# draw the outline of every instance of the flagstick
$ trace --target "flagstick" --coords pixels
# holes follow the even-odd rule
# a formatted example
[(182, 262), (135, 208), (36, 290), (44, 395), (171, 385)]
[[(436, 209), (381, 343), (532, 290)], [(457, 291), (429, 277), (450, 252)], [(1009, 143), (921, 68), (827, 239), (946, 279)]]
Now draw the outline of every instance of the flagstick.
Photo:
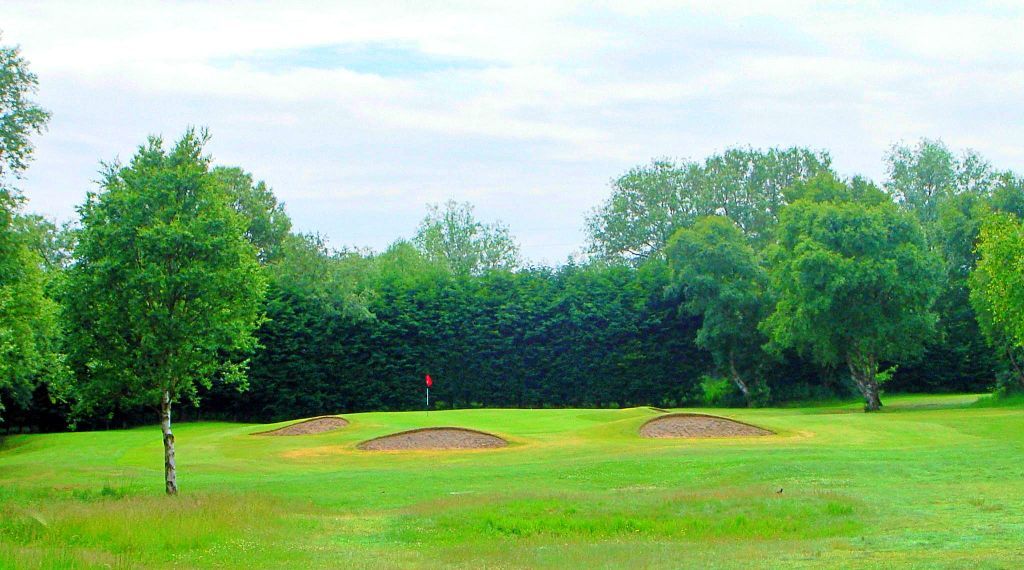
[(426, 412), (429, 417), (429, 387), (427, 387), (426, 390)]

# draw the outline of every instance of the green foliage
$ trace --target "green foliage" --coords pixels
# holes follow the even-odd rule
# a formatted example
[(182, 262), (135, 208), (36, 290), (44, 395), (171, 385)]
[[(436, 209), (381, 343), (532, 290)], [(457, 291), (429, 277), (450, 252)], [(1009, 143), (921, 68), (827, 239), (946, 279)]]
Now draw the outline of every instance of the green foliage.
[(44, 378), (57, 379), (64, 367), (59, 351), (58, 306), (47, 294), (48, 276), (44, 270), (44, 259), (35, 247), (35, 222), (21, 213), (22, 197), (12, 185), (13, 179), (19, 178), (32, 157), (33, 147), (29, 137), (42, 131), (49, 117), (48, 113), (28, 98), (37, 88), (37, 79), (16, 47), (0, 46), (0, 414), (4, 409), (4, 399), (24, 404), (30, 397), (34, 389)]
[(964, 153), (958, 159), (942, 141), (923, 139), (914, 147), (894, 145), (886, 158), (889, 179), (885, 187), (899, 204), (910, 211), (929, 229), (939, 216), (941, 204), (953, 196), (964, 194), (987, 195), (998, 177), (988, 163), (978, 154), (970, 151)]
[(266, 317), (256, 332), (261, 349), (255, 354), (249, 370), (250, 392), (241, 396), (227, 387), (214, 388), (207, 406), (215, 410), (245, 405), (245, 413), (234, 412), (243, 417), (279, 418), (317, 414), (336, 409), (340, 402), (350, 403), (338, 398), (341, 388), (336, 381), (352, 363), (340, 358), (348, 345), (339, 328), (360, 326), (361, 321), (372, 318), (367, 309), (370, 292), (364, 287), (370, 270), (368, 261), (355, 254), (331, 251), (318, 236), (290, 235), (282, 242), (279, 253), (266, 270), (269, 280), (265, 306)]
[(713, 407), (722, 407), (735, 405), (739, 400), (746, 404), (746, 400), (736, 385), (730, 378), (721, 376), (710, 376), (706, 375), (702, 376), (700, 385), (701, 391), (701, 403), (706, 406)]
[[(701, 375), (710, 372), (746, 389), (748, 403), (843, 395), (848, 388), (834, 369), (844, 363), (856, 380), (878, 386), (888, 364), (902, 364), (885, 386), (890, 390), (977, 388), (990, 385), (998, 363), (979, 332), (966, 281), (978, 258), (974, 249), (982, 219), (991, 210), (1017, 213), (1024, 202), (1020, 177), (994, 172), (975, 154), (956, 159), (939, 143), (924, 142), (916, 148), (892, 151), (887, 193), (859, 177), (845, 183), (831, 175), (828, 155), (800, 149), (733, 149), (699, 162), (658, 161), (632, 170), (617, 181), (608, 203), (588, 220), (593, 257), (587, 264), (555, 268), (521, 268), (517, 246), (504, 225), (480, 223), (469, 204), (434, 205), (411, 242), (398, 242), (386, 252), (331, 251), (318, 236), (290, 235), (290, 221), (270, 189), (240, 168), (203, 168), (194, 177), (185, 166), (152, 167), (146, 186), (169, 187), (176, 176), (185, 188), (215, 186), (256, 253), (268, 293), (252, 310), (267, 313), (251, 341), (199, 344), (223, 364), (196, 368), (197, 380), (176, 397), (204, 399), (203, 413), (239, 419), (277, 419), (345, 410), (412, 409), (421, 406), (421, 376), (428, 371), (438, 380), (433, 396), (438, 407), (675, 405), (702, 400)], [(151, 401), (111, 369), (86, 354), (133, 354), (141, 368), (140, 345), (152, 356), (165, 341), (154, 328), (133, 338), (125, 324), (110, 339), (92, 339), (93, 321), (80, 317), (86, 310), (98, 313), (120, 303), (97, 276), (98, 302), (63, 284), (65, 266), (74, 278), (85, 264), (71, 264), (75, 235), (38, 217), (17, 214), (13, 223), (42, 271), (42, 292), (67, 291), (75, 371), (81, 377), (78, 412), (136, 421), (139, 405)], [(869, 341), (854, 354), (830, 353), (808, 339), (821, 332), (834, 347), (847, 341), (827, 319), (857, 301), (870, 310), (844, 314), (843, 318), (872, 317), (879, 328), (861, 338), (902, 338), (910, 348), (894, 356)], [(945, 275), (933, 309), (899, 311), (913, 286), (890, 288), (891, 279), (928, 283), (936, 254), (945, 259)], [(828, 330), (758, 324), (772, 311), (781, 272), (799, 299), (783, 308)], [(111, 254), (95, 271), (110, 283), (138, 269), (138, 260)], [(137, 220), (140, 201), (107, 206), (109, 220)], [(923, 219), (927, 261), (904, 263), (922, 251), (905, 216)], [(19, 401), (46, 402), (51, 396), (33, 380), (19, 388)], [(255, 345), (249, 375), (252, 391), (243, 395), (232, 382)], [(785, 270), (774, 266), (788, 247), (795, 258)], [(138, 240), (119, 235), (121, 249), (139, 248)], [(793, 211), (789, 228), (776, 225), (781, 212)], [(82, 210), (84, 215), (98, 207), (95, 195)], [(939, 319), (934, 335), (927, 324), (937, 311)], [(823, 296), (809, 303), (813, 284)], [(878, 235), (892, 222), (895, 236)], [(717, 399), (739, 404), (735, 393)], [(59, 354), (41, 359), (60, 365)]]
[[(423, 406), (422, 376), (429, 372), (436, 381), (431, 400), (437, 407), (670, 405), (695, 400), (697, 376), (706, 363), (692, 342), (697, 320), (677, 313), (675, 304), (663, 299), (661, 292), (667, 284), (667, 273), (656, 268), (639, 270), (621, 266), (567, 266), (556, 271), (542, 268), (512, 272), (493, 270), (476, 277), (453, 274), (406, 243), (399, 243), (380, 255), (365, 257), (348, 254), (336, 259), (321, 256), (316, 269), (289, 270), (296, 261), (287, 253), (272, 266), (267, 318), (257, 333), (262, 348), (254, 357), (250, 371), (251, 391), (240, 398), (220, 400), (229, 416), (280, 419), (348, 410), (418, 409)], [(344, 282), (321, 287), (332, 280), (313, 276), (306, 284), (287, 275), (322, 275), (333, 265)], [(355, 296), (372, 317), (347, 311), (354, 287)]]
[(598, 257), (638, 264), (649, 258), (661, 256), (668, 239), (680, 228), (688, 226), (701, 216), (720, 215), (732, 219), (743, 233), (759, 245), (768, 241), (779, 211), (786, 202), (783, 191), (793, 184), (830, 170), (829, 155), (800, 148), (762, 150), (733, 148), (702, 162), (660, 160), (632, 169), (612, 183), (612, 196), (588, 218), (589, 251)]
[(838, 202), (856, 203), (866, 206), (876, 206), (891, 202), (890, 198), (876, 186), (863, 178), (855, 177), (847, 183), (841, 180), (830, 173), (825, 173), (797, 182), (785, 190), (786, 199), (791, 203), (802, 200), (815, 203)]
[(767, 400), (766, 387), (756, 370), (766, 357), (759, 347), (766, 341), (756, 327), (771, 306), (766, 298), (766, 276), (753, 249), (734, 222), (724, 217), (712, 216), (698, 219), (692, 227), (679, 230), (671, 239), (667, 247), (667, 257), (673, 276), (673, 286), (681, 289), (682, 307), (688, 313), (702, 317), (702, 324), (696, 336), (696, 344), (711, 353), (720, 373), (731, 378), (750, 404)]
[[(914, 217), (899, 210), (893, 203), (856, 202), (833, 191), (836, 181), (825, 179), (810, 182), (826, 189), (807, 193), (815, 199), (801, 199), (788, 206), (781, 215), (777, 244), (770, 253), (771, 282), (777, 301), (774, 312), (761, 325), (775, 347), (792, 348), (808, 353), (821, 364), (831, 366), (846, 364), (872, 410), (879, 406), (877, 378), (879, 364), (884, 361), (898, 363), (919, 354), (935, 328), (936, 314), (931, 310), (940, 285), (940, 262), (929, 250), (919, 223)], [(850, 195), (857, 196), (851, 184)]]
[(939, 217), (932, 226), (931, 249), (945, 261), (942, 285), (935, 307), (939, 316), (938, 333), (927, 345), (923, 357), (909, 367), (903, 367), (894, 378), (894, 386), (916, 386), (918, 390), (984, 390), (992, 384), (993, 371), (999, 368), (996, 356), (985, 342), (969, 297), (968, 277), (975, 267), (977, 256), (975, 248), (982, 220), (987, 212), (985, 197), (969, 193), (962, 193), (950, 197), (939, 203)]
[(24, 234), (29, 247), (42, 261), (41, 265), (51, 281), (60, 279), (64, 269), (71, 264), (71, 257), (74, 247), (74, 231), (69, 223), (65, 223), (59, 226), (42, 216), (35, 214), (22, 214), (15, 217), (18, 230)]
[(982, 227), (977, 249), (979, 256), (976, 269), (971, 277), (971, 287), (970, 300), (975, 309), (981, 329), (989, 343), (1005, 354), (1013, 367), (1018, 386), (1024, 388), (1024, 374), (1019, 367), (1020, 349), (1024, 347), (1024, 274), (1024, 224), (1012, 215), (1003, 213), (995, 213), (988, 218)]
[(331, 250), (319, 235), (289, 234), (279, 244), (275, 261), (266, 268), (271, 287), (281, 291), (309, 297), (325, 305), (332, 305), (338, 313), (359, 318), (370, 316), (365, 309), (370, 267), (368, 262), (357, 253), (344, 251), (340, 252)]
[(815, 152), (805, 148), (793, 147), (786, 149), (774, 148), (766, 150), (735, 148), (706, 159), (703, 165), (703, 184), (707, 213), (721, 215), (732, 219), (745, 235), (756, 243), (764, 243), (770, 238), (780, 211), (786, 204), (784, 190), (797, 183), (831, 172), (831, 158), (826, 152)]
[(233, 207), (246, 221), (245, 237), (257, 248), (257, 256), (262, 264), (273, 260), (279, 255), (282, 244), (289, 234), (291, 227), (291, 221), (284, 209), (284, 204), (278, 202), (271, 189), (262, 181), (254, 183), (252, 176), (240, 168), (217, 167), (212, 169), (211, 173), (227, 190)]
[(63, 358), (59, 352), (60, 331), (58, 322), (59, 306), (47, 293), (48, 276), (43, 268), (44, 260), (33, 247), (33, 236), (27, 229), (32, 226), (17, 213), (18, 200), (0, 186), (0, 412), (4, 410), (3, 399), (23, 404), (27, 402), (36, 386), (43, 380), (58, 381), (64, 376)]
[(17, 47), (0, 46), (0, 185), (5, 186), (10, 177), (19, 177), (31, 159), (34, 148), (29, 137), (33, 134), (41, 133), (49, 119), (50, 114), (29, 98), (37, 90), (38, 82), (36, 75), (32, 73)]
[(1024, 218), (1024, 178), (1011, 172), (1004, 172), (997, 177), (997, 181), (989, 199), (992, 209), (1014, 215), (1019, 218)]
[(465, 203), (460, 204), (450, 200), (442, 206), (430, 205), (428, 214), (421, 223), (412, 242), (427, 258), (448, 268), (451, 272), (461, 275), (477, 275), (485, 271), (496, 269), (513, 269), (520, 264), (518, 245), (511, 236), (507, 227), (500, 223), (486, 224), (475, 219), (472, 205)]
[(65, 296), (70, 329), (69, 345), (78, 379), (74, 394), (80, 414), (108, 409), (112, 406), (156, 405), (166, 393), (172, 402), (196, 396), (197, 384), (208, 387), (215, 378), (244, 385), (244, 361), (236, 359), (256, 347), (252, 332), (258, 322), (265, 281), (256, 259), (256, 248), (245, 239), (246, 220), (232, 208), (232, 194), (209, 169), (209, 159), (202, 154), (206, 136), (189, 130), (171, 150), (165, 150), (160, 138), (149, 138), (127, 165), (109, 164), (99, 193), (90, 193), (80, 211), (82, 222)]
[(600, 257), (612, 259), (620, 258), (638, 263), (657, 255), (675, 231), (693, 219), (699, 209), (694, 192), (690, 191), (697, 166), (690, 163), (678, 164), (668, 160), (657, 160), (648, 165), (637, 166), (612, 182), (612, 195), (587, 221), (590, 243), (589, 250)]
[(994, 370), (999, 368), (995, 353), (983, 341), (972, 306), (968, 299), (968, 277), (976, 262), (975, 246), (981, 222), (992, 202), (1012, 202), (1014, 192), (1009, 190), (1015, 177), (1009, 173), (998, 173), (980, 156), (970, 151), (956, 155), (940, 141), (924, 139), (914, 146), (894, 146), (886, 158), (889, 175), (885, 187), (896, 202), (921, 221), (931, 249), (942, 257), (945, 263), (944, 277), (935, 308), (939, 316), (937, 334), (928, 342), (921, 358), (902, 367), (891, 383), (897, 389), (936, 390), (978, 390), (991, 385)]

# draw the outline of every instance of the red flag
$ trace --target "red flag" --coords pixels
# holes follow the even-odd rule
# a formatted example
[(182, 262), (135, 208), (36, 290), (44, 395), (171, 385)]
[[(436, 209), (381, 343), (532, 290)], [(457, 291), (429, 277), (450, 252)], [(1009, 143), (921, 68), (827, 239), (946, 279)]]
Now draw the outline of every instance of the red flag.
[(427, 374), (425, 378), (426, 385), (428, 388), (432, 387), (433, 382), (429, 374)]

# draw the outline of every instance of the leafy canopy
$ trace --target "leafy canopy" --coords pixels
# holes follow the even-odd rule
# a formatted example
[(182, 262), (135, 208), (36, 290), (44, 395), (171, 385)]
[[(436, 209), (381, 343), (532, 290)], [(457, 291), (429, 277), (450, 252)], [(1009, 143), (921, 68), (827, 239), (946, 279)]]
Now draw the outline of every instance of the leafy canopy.
[(10, 177), (20, 177), (31, 158), (34, 148), (29, 137), (42, 132), (48, 121), (50, 114), (30, 99), (31, 94), (38, 90), (38, 78), (29, 70), (27, 62), (21, 57), (19, 47), (0, 46), (0, 183)]
[(291, 221), (284, 209), (284, 204), (278, 202), (271, 189), (262, 181), (254, 182), (252, 175), (237, 167), (215, 167), (211, 173), (226, 189), (230, 197), (232, 206), (246, 221), (245, 237), (257, 247), (257, 256), (261, 263), (270, 262), (279, 255), (282, 244), (291, 231)]
[(61, 369), (62, 360), (58, 352), (59, 331), (57, 305), (46, 293), (47, 278), (43, 269), (45, 261), (34, 246), (35, 220), (21, 214), (23, 199), (11, 183), (21, 176), (32, 156), (33, 148), (29, 136), (42, 131), (49, 117), (48, 113), (28, 98), (37, 88), (37, 80), (16, 47), (0, 46), (0, 400), (5, 397), (25, 401), (34, 386), (48, 373), (53, 374)]
[(59, 306), (46, 292), (47, 277), (43, 269), (44, 259), (32, 248), (31, 237), (19, 215), (15, 213), (14, 198), (0, 188), (0, 394), (21, 402), (26, 401), (35, 385), (43, 379), (57, 380), (62, 368), (62, 358), (59, 354)]
[(487, 224), (477, 220), (469, 203), (458, 203), (450, 200), (442, 206), (430, 205), (428, 214), (421, 223), (413, 240), (413, 244), (431, 260), (441, 264), (455, 274), (464, 275), (478, 275), (485, 271), (497, 269), (514, 269), (520, 265), (519, 247), (511, 235), (507, 226), (500, 223)]
[(265, 279), (256, 259), (256, 249), (245, 237), (246, 221), (232, 206), (232, 194), (218, 178), (210, 173), (209, 158), (202, 154), (207, 135), (189, 130), (169, 152), (159, 138), (151, 137), (126, 166), (109, 165), (99, 193), (90, 193), (80, 210), (82, 226), (69, 276), (66, 299), (73, 332), (69, 343), (79, 381), (76, 391), (79, 409), (88, 411), (116, 398), (121, 405), (156, 404), (166, 392), (172, 400), (195, 396), (197, 384), (208, 387), (215, 376), (244, 386), (244, 362), (236, 359), (254, 348), (253, 330), (259, 322)]
[[(673, 274), (674, 286), (680, 289), (685, 311), (702, 317), (702, 324), (696, 336), (696, 344), (711, 353), (717, 366), (735, 382), (748, 398), (754, 397), (748, 377), (765, 356), (760, 347), (765, 341), (757, 327), (766, 310), (766, 276), (753, 249), (734, 222), (722, 216), (700, 217), (692, 227), (679, 230), (672, 238), (667, 247), (668, 262)], [(763, 387), (753, 386), (753, 392), (763, 392)]]
[(637, 265), (650, 258), (662, 255), (665, 244), (677, 229), (691, 225), (700, 216), (719, 215), (731, 219), (743, 233), (759, 245), (767, 242), (780, 210), (786, 201), (783, 191), (793, 184), (830, 170), (829, 155), (799, 148), (758, 150), (735, 148), (708, 158), (704, 162), (660, 160), (632, 169), (612, 183), (612, 196), (587, 219), (590, 252), (598, 257), (628, 262)]
[(794, 189), (798, 199), (782, 211), (776, 243), (769, 252), (771, 285), (776, 297), (775, 311), (761, 325), (775, 347), (799, 349), (823, 364), (833, 365), (869, 357), (875, 361), (899, 362), (918, 354), (934, 329), (936, 314), (931, 310), (937, 291), (941, 268), (939, 260), (929, 251), (920, 225), (912, 215), (901, 211), (880, 192), (860, 181), (849, 184), (824, 175)]
[(938, 219), (941, 204), (952, 196), (964, 194), (984, 195), (989, 193), (998, 176), (986, 160), (975, 152), (967, 151), (958, 157), (940, 140), (922, 139), (916, 146), (894, 145), (885, 159), (889, 178), (884, 187), (901, 206), (915, 214), (922, 223), (929, 225)]
[(1024, 223), (1010, 214), (997, 213), (990, 216), (983, 225), (977, 250), (980, 257), (976, 269), (971, 277), (971, 301), (978, 315), (980, 327), (992, 344), (999, 345), (1007, 341), (1017, 347), (1024, 347)]

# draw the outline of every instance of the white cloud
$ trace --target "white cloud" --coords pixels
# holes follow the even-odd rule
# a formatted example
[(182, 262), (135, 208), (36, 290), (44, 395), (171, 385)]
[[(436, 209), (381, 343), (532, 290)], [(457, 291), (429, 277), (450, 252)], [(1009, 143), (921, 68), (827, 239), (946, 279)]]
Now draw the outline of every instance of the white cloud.
[[(378, 247), (412, 231), (425, 203), (451, 197), (476, 201), (480, 213), (506, 219), (535, 256), (557, 262), (579, 242), (584, 212), (604, 198), (608, 180), (632, 164), (660, 155), (698, 157), (734, 144), (811, 146), (830, 149), (841, 171), (882, 175), (881, 153), (893, 142), (929, 136), (976, 148), (999, 166), (1024, 170), (1024, 146), (1015, 127), (1024, 119), (1024, 34), (1024, 9), (1013, 3), (926, 5), (879, 3), (645, 1), (571, 2), (311, 2), (295, 3), (106, 2), (102, 4), (8, 0), (0, 10), (4, 43), (18, 42), (43, 83), (39, 98), (55, 112), (50, 131), (38, 140), (38, 159), (24, 185), (35, 209), (70, 217), (102, 160), (128, 156), (147, 133), (161, 132), (171, 139), (189, 124), (209, 125), (215, 137), (211, 149), (221, 162), (241, 164), (276, 187), (300, 228), (321, 230), (337, 243), (366, 243)], [(456, 62), (412, 74), (328, 61), (310, 66), (300, 60), (311, 51), (338, 45), (396, 49), (398, 54)]]

